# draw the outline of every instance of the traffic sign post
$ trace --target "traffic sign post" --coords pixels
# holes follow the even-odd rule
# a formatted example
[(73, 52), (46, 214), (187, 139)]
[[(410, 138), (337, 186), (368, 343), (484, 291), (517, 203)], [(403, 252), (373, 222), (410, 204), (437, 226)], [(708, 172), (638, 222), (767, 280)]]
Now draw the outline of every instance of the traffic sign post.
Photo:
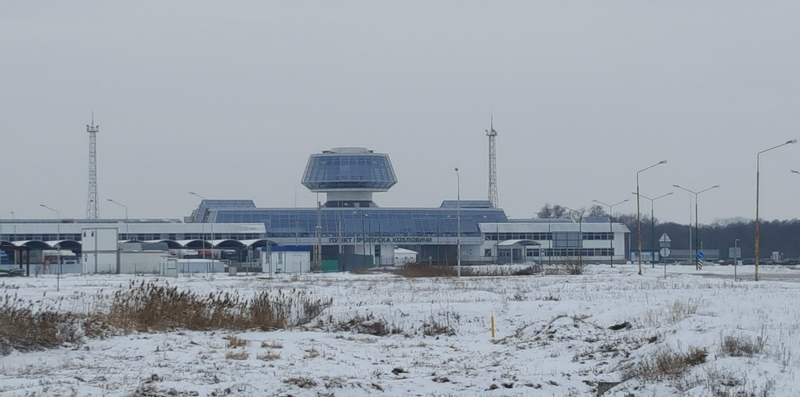
[(667, 261), (663, 259), (670, 256), (671, 252), (670, 250), (671, 240), (667, 234), (663, 233), (659, 240), (659, 244), (661, 248), (659, 251), (660, 256), (664, 266), (664, 277), (667, 278)]
[(702, 251), (699, 251), (696, 255), (696, 270), (702, 270), (702, 269), (704, 254)]

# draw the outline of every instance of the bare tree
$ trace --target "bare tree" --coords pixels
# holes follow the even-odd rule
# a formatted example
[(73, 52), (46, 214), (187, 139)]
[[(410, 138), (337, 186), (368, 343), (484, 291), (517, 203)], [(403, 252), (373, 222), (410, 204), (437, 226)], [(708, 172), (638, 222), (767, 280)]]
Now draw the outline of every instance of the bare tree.
[(604, 217), (608, 216), (603, 206), (598, 205), (594, 205), (590, 207), (588, 216), (591, 217)]
[(549, 219), (553, 217), (553, 210), (552, 206), (548, 203), (547, 202), (540, 210), (537, 214), (537, 217), (541, 219)]

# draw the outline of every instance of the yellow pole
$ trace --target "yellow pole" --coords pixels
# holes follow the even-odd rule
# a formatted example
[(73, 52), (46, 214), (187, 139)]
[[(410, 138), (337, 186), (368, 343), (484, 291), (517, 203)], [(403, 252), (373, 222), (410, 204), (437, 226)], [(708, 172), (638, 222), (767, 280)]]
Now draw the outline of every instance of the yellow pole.
[(491, 337), (494, 338), (495, 338), (495, 323), (494, 318), (492, 313), (491, 318)]

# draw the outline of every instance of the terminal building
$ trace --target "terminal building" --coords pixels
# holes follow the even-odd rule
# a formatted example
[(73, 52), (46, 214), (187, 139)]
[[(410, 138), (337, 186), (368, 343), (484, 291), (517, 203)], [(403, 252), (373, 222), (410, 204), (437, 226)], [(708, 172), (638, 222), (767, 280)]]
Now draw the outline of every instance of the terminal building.
[(203, 200), (184, 220), (0, 220), (0, 243), (7, 247), (26, 246), (36, 249), (49, 249), (57, 246), (79, 252), (81, 248), (81, 228), (89, 224), (93, 227), (117, 227), (121, 241), (164, 242), (171, 248), (193, 248), (234, 249), (238, 251), (280, 249), (284, 247), (304, 247), (310, 254), (313, 270), (323, 270), (323, 263), (340, 270), (347, 268), (347, 262), (379, 266), (397, 265), (395, 250), (417, 252), (417, 261), (438, 264), (456, 264), (460, 252), (462, 264), (557, 262), (580, 258), (585, 262), (624, 262), (629, 248), (629, 230), (622, 224), (610, 223), (608, 219), (584, 219), (578, 223), (563, 219), (509, 219), (501, 208), (496, 208), (487, 200), (444, 200), (434, 208), (388, 208), (379, 206), (373, 194), (388, 191), (398, 182), (389, 155), (362, 148), (336, 148), (310, 155), (301, 183), (312, 192), (324, 194), (326, 199), (313, 208), (260, 208), (251, 200)]

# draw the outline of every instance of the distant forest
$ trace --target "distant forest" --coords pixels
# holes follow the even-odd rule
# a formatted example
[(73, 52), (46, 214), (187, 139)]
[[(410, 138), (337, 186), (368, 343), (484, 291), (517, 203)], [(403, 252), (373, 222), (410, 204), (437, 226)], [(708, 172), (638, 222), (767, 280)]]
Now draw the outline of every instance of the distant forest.
[[(728, 248), (734, 246), (734, 241), (738, 238), (743, 258), (753, 258), (754, 254), (755, 221), (743, 218), (719, 220), (707, 225), (700, 224), (699, 240), (705, 249), (719, 249), (721, 258), (728, 259)], [(780, 252), (784, 258), (800, 258), (800, 219), (767, 221), (762, 219), (760, 223), (760, 257), (767, 258), (775, 251)], [(671, 249), (689, 249), (689, 225), (670, 222), (660, 223), (656, 217), (654, 226), (649, 215), (642, 214), (642, 247), (646, 250), (650, 249), (654, 236), (656, 248), (658, 245), (658, 239), (664, 232), (671, 238)], [(570, 215), (569, 211), (562, 211), (562, 206), (546, 204), (537, 214), (539, 218), (555, 218), (570, 217), (578, 221), (575, 214)], [(618, 214), (613, 217), (614, 221), (624, 223), (631, 231), (631, 245), (636, 246), (638, 232), (636, 214)], [(585, 209), (583, 216), (608, 216), (603, 207), (595, 206)], [(692, 224), (692, 241), (694, 242), (695, 230)]]

